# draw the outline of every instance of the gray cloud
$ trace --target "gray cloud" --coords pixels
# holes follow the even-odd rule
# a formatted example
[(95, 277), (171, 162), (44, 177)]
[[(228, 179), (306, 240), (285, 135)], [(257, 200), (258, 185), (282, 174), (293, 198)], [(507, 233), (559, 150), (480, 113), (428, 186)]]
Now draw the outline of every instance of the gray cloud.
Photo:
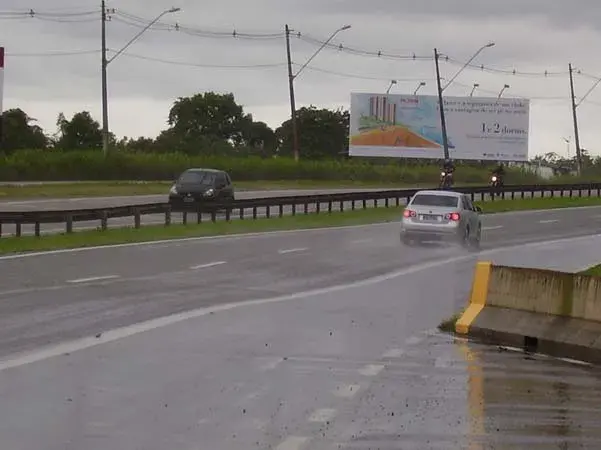
[[(466, 60), (484, 43), (495, 40), (496, 46), (483, 52), (475, 62), (491, 67), (524, 71), (566, 71), (570, 61), (586, 72), (601, 74), (601, 63), (590, 57), (595, 53), (601, 14), (597, 2), (580, 0), (577, 7), (562, 0), (450, 1), (358, 0), (208, 0), (202, 3), (192, 0), (110, 0), (107, 5), (118, 12), (107, 25), (108, 48), (119, 49), (145, 24), (171, 5), (181, 7), (183, 11), (163, 18), (172, 28), (151, 29), (125, 53), (109, 65), (109, 80), (111, 129), (120, 135), (156, 134), (164, 125), (169, 106), (176, 98), (208, 90), (233, 92), (250, 113), (274, 126), (286, 119), (289, 114), (284, 42), (281, 36), (259, 39), (216, 37), (215, 32), (282, 33), (285, 22), (306, 36), (323, 39), (343, 24), (350, 23), (353, 28), (338, 35), (334, 42), (351, 48), (405, 55), (412, 54), (431, 56), (434, 47), (459, 60)], [(0, 11), (35, 9), (40, 12), (62, 14), (59, 22), (47, 15), (20, 21), (0, 15), (0, 36), (8, 52), (5, 85), (5, 107), (24, 105), (52, 132), (58, 111), (69, 113), (86, 108), (100, 118), (100, 28), (98, 0), (54, 0), (50, 8), (48, 0), (3, 0)], [(400, 80), (392, 92), (411, 93), (421, 79), (428, 83), (421, 93), (435, 93), (433, 62), (378, 58), (325, 49), (296, 81), (298, 105), (348, 106), (350, 91), (385, 91), (391, 78)], [(560, 136), (571, 134), (567, 77), (524, 77), (467, 69), (447, 91), (448, 95), (466, 95), (474, 82), (481, 84), (481, 95), (495, 95), (506, 82), (512, 86), (505, 95), (532, 96), (532, 152), (549, 148), (561, 152), (566, 150)], [(593, 122), (599, 108), (591, 103), (580, 107), (583, 143), (601, 140)], [(293, 60), (300, 65), (316, 50), (317, 45), (292, 37)], [(94, 53), (69, 56), (23, 56), (28, 53), (47, 53), (55, 51), (89, 51)], [(448, 80), (460, 67), (443, 62), (440, 68)], [(593, 81), (580, 77), (575, 81), (580, 95), (586, 91)], [(601, 103), (601, 88), (588, 98)], [(173, 29), (175, 23), (191, 28), (186, 32)], [(67, 21), (65, 13), (96, 13), (73, 16)]]

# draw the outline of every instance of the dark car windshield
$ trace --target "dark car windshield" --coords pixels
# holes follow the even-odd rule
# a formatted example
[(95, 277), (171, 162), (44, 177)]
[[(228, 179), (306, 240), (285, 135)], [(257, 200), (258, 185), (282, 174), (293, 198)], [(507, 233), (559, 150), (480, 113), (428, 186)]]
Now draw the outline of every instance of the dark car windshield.
[(413, 205), (431, 206), (440, 207), (457, 207), (458, 203), (458, 198), (453, 196), (438, 195), (432, 194), (417, 194), (411, 203)]
[(198, 184), (213, 185), (215, 181), (216, 177), (216, 173), (206, 172), (185, 172), (179, 178), (178, 182), (182, 184)]

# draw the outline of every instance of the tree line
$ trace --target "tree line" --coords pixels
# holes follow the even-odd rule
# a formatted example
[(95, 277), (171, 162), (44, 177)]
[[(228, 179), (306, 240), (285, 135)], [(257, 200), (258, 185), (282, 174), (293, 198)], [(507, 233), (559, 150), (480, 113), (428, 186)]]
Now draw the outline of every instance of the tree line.
[[(118, 140), (113, 133), (109, 139), (111, 148), (122, 151), (162, 153), (178, 152), (189, 155), (256, 156), (266, 157), (279, 156), (290, 156), (292, 152), (292, 125), (289, 119), (273, 131), (265, 122), (257, 121), (238, 104), (232, 93), (224, 94), (207, 92), (179, 98), (174, 102), (169, 112), (167, 123), (168, 127), (155, 137), (124, 137)], [(102, 132), (100, 124), (86, 111), (75, 113), (69, 120), (60, 112), (57, 121), (57, 131), (50, 135), (38, 125), (35, 119), (19, 108), (3, 111), (2, 118), (3, 122), (2, 151), (7, 154), (26, 149), (53, 149), (67, 151), (102, 149)], [(304, 159), (338, 158), (348, 153), (349, 114), (347, 110), (320, 109), (311, 105), (297, 110), (297, 123), (302, 132), (299, 137)]]

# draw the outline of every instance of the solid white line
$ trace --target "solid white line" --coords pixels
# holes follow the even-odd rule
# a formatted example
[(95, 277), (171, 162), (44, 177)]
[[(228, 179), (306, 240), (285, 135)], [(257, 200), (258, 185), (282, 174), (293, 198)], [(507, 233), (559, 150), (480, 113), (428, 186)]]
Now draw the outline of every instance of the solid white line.
[(359, 370), (359, 373), (364, 376), (375, 376), (379, 374), (384, 368), (384, 365), (379, 365), (369, 364)]
[(286, 254), (291, 253), (300, 252), (308, 250), (308, 248), (304, 247), (302, 248), (295, 248), (279, 250), (278, 253), (281, 254)]
[(555, 223), (560, 221), (557, 219), (551, 219), (549, 220), (541, 220), (538, 222), (542, 224), (551, 223)]
[(334, 389), (333, 394), (337, 396), (337, 397), (350, 398), (354, 396), (359, 392), (360, 386), (355, 384), (351, 384), (347, 385), (339, 386), (335, 391)]
[(397, 358), (403, 355), (404, 353), (404, 351), (402, 349), (394, 348), (385, 352), (382, 356), (384, 358)]
[[(429, 261), (393, 272), (347, 284), (338, 285), (276, 297), (231, 303), (193, 310), (161, 317), (120, 328), (105, 331), (100, 338), (88, 337), (64, 342), (21, 354), (9, 355), (8, 359), (0, 360), (0, 372), (10, 368), (23, 366), (31, 363), (90, 348), (106, 343), (121, 340), (148, 331), (161, 328), (188, 320), (201, 317), (218, 312), (228, 311), (233, 309), (284, 302), (361, 287), (373, 285), (385, 281), (453, 263), (472, 260), (474, 255), (466, 255), (452, 257), (442, 260)], [(561, 242), (577, 242), (601, 236), (597, 235), (569, 238), (515, 245), (499, 249), (484, 250), (479, 253), (480, 257), (506, 252), (518, 248), (533, 248), (542, 247)]]
[(199, 269), (212, 267), (225, 264), (228, 263), (225, 261), (218, 261), (214, 262), (197, 265), (196, 265), (190, 267), (191, 270), (195, 270)]
[(117, 275), (107, 275), (105, 276), (100, 276), (85, 278), (67, 280), (68, 283), (84, 283), (88, 282), (105, 280), (119, 278), (119, 276)]
[(312, 413), (308, 419), (309, 422), (319, 422), (324, 423), (332, 420), (336, 416), (337, 412), (335, 409), (324, 408), (322, 409), (318, 409)]
[(300, 450), (310, 439), (306, 437), (290, 436), (282, 442), (276, 447), (276, 450)]

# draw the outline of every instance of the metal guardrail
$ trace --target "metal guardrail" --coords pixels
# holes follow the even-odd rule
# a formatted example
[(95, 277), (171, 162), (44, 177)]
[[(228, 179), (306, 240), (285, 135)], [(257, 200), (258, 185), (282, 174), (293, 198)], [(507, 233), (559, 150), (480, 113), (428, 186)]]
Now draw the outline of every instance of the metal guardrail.
[[(166, 226), (172, 224), (172, 212), (182, 212), (182, 224), (188, 223), (188, 214), (195, 213), (198, 224), (203, 222), (203, 215), (210, 215), (210, 221), (224, 220), (231, 221), (235, 211), (240, 219), (248, 219), (247, 210), (252, 219), (258, 219), (260, 209), (264, 209), (265, 213), (263, 217), (272, 217), (272, 208), (278, 207), (277, 216), (284, 217), (284, 208), (289, 206), (291, 215), (301, 214), (309, 214), (309, 207), (314, 206), (314, 213), (320, 213), (325, 203), (327, 212), (356, 209), (358, 202), (361, 208), (375, 207), (391, 207), (391, 202), (396, 206), (400, 206), (402, 200), (408, 201), (415, 193), (424, 189), (398, 189), (366, 192), (356, 192), (244, 199), (231, 201), (223, 204), (207, 204), (186, 208), (174, 208), (168, 203), (154, 203), (109, 207), (59, 210), (23, 211), (0, 211), (0, 236), (2, 236), (2, 225), (7, 224), (15, 225), (15, 236), (22, 236), (22, 225), (33, 224), (35, 236), (41, 236), (41, 224), (56, 223), (64, 223), (66, 233), (73, 233), (73, 222), (92, 221), (99, 220), (100, 230), (108, 229), (108, 219), (115, 218), (133, 217), (134, 228), (140, 228), (142, 215), (164, 214)], [(601, 197), (601, 183), (578, 184), (534, 185), (508, 185), (502, 188), (493, 189), (489, 186), (452, 188), (454, 191), (469, 194), (473, 201), (483, 200), (489, 196), (492, 201), (496, 198), (505, 199), (544, 197), (582, 197), (584, 192), (589, 197)], [(224, 214), (222, 218), (217, 215), (221, 210)]]

